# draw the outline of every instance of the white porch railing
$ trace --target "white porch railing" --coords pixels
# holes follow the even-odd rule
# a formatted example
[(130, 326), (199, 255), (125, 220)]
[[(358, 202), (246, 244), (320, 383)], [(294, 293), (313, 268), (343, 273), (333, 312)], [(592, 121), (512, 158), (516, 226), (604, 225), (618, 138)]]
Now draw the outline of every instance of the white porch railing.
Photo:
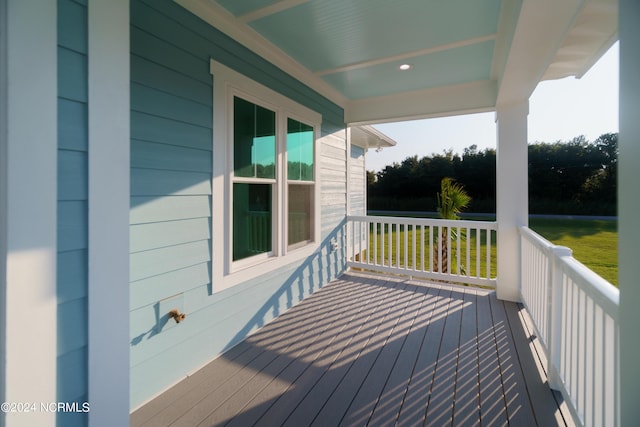
[(349, 216), (347, 232), (347, 266), (374, 271), (408, 275), (410, 276), (495, 287), (496, 281), (496, 222), (482, 221), (448, 220), (375, 216)]
[(521, 228), (522, 299), (533, 320), (538, 335), (546, 353), (548, 363), (547, 373), (551, 387), (561, 391), (576, 420), (584, 426), (619, 426), (619, 335), (618, 318), (619, 290), (572, 257), (571, 249), (554, 245), (526, 227)]

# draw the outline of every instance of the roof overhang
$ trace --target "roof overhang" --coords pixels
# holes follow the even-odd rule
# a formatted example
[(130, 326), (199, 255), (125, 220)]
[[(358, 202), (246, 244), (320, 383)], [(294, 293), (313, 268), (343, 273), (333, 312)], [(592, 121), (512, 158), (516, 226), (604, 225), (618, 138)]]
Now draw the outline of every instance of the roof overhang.
[[(617, 39), (617, 0), (494, 0), (431, 2), (420, 0), (373, 3), (369, 0), (336, 1), (328, 0), (174, 0), (179, 4), (338, 105), (345, 109), (345, 122), (349, 124), (365, 124), (470, 113), (495, 110), (497, 106), (527, 100), (540, 81), (570, 76), (581, 77)], [(405, 71), (400, 70), (401, 63), (412, 67)]]
[(394, 146), (396, 145), (396, 141), (380, 131), (369, 125), (365, 125), (361, 126), (355, 126), (350, 128), (351, 136), (351, 144), (367, 149), (373, 148), (374, 149), (380, 149)]

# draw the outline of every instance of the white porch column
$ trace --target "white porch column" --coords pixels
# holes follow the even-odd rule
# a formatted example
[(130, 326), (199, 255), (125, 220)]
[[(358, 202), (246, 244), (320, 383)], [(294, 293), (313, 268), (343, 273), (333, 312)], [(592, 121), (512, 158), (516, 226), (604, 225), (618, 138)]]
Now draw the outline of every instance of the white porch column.
[(88, 36), (89, 152), (88, 277), (88, 397), (90, 405), (89, 426), (123, 426), (129, 424), (129, 261), (130, 150), (129, 0), (88, 0)]
[(497, 221), (498, 225), (497, 238), (497, 298), (512, 301), (520, 301), (520, 249), (518, 227), (528, 225), (528, 154), (527, 131), (528, 100), (512, 104), (498, 106), (496, 111), (497, 133), (497, 196)]
[(618, 197), (619, 233), (619, 272), (620, 306), (619, 316), (620, 332), (620, 367), (621, 389), (620, 394), (621, 426), (637, 425), (640, 418), (640, 406), (637, 399), (640, 394), (640, 371), (638, 363), (640, 359), (640, 336), (637, 329), (640, 324), (640, 263), (638, 259), (638, 246), (640, 242), (640, 192), (638, 188), (640, 181), (640, 123), (638, 115), (640, 108), (640, 82), (638, 78), (640, 67), (640, 3), (636, 0), (619, 0), (620, 74), (620, 108)]
[[(0, 325), (1, 352), (0, 386), (3, 402), (36, 402), (56, 402), (57, 303), (56, 299), (57, 205), (57, 6), (55, 0), (0, 0), (0, 125), (0, 274)], [(0, 413), (0, 425), (17, 426), (54, 425), (56, 414), (39, 411), (32, 413)]]

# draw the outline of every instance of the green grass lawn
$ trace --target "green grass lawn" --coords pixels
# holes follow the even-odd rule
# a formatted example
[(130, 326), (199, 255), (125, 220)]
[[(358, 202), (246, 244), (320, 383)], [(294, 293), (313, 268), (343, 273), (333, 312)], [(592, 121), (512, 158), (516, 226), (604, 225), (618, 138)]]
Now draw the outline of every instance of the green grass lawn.
[(618, 283), (617, 221), (563, 219), (551, 219), (531, 218), (529, 227), (556, 245), (567, 246), (573, 250), (573, 256), (582, 263), (617, 287)]
[[(388, 266), (390, 257), (392, 265), (397, 266), (398, 262), (402, 266), (415, 267), (420, 270), (431, 270), (430, 261), (437, 265), (438, 261), (435, 253), (429, 251), (430, 241), (435, 247), (437, 236), (429, 236), (429, 231), (427, 227), (423, 235), (422, 230), (418, 227), (414, 235), (411, 225), (406, 229), (402, 225), (399, 230), (393, 225), (390, 234), (387, 226), (384, 230), (384, 239), (380, 238), (381, 228), (378, 232), (375, 243), (373, 231), (370, 229), (370, 242), (371, 254), (364, 254), (372, 264), (375, 252), (376, 263)], [(469, 235), (463, 234), (460, 240), (460, 248), (456, 237), (451, 238), (451, 272), (458, 275), (458, 262), (460, 263), (461, 274), (465, 275), (487, 277), (486, 247), (487, 231), (482, 231), (478, 237), (476, 230), (471, 229)], [(491, 235), (490, 271), (489, 276), (493, 278), (496, 274), (496, 233), (492, 230)], [(396, 256), (396, 249), (398, 241), (400, 245), (400, 260)], [(412, 251), (414, 236), (416, 241), (416, 248), (415, 259)], [(408, 253), (406, 255), (404, 249), (405, 235), (407, 240)], [(480, 242), (480, 260), (477, 256), (478, 238)], [(391, 237), (391, 253), (389, 249), (389, 237)], [(467, 249), (470, 257), (467, 260)]]

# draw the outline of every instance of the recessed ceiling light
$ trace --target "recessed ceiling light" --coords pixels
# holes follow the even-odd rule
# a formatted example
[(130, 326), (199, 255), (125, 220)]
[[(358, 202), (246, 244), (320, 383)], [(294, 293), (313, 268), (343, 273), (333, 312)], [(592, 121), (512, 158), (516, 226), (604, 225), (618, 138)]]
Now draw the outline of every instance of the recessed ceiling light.
[(403, 71), (404, 71), (408, 70), (412, 68), (412, 65), (408, 64), (403, 64), (399, 66), (399, 69)]

